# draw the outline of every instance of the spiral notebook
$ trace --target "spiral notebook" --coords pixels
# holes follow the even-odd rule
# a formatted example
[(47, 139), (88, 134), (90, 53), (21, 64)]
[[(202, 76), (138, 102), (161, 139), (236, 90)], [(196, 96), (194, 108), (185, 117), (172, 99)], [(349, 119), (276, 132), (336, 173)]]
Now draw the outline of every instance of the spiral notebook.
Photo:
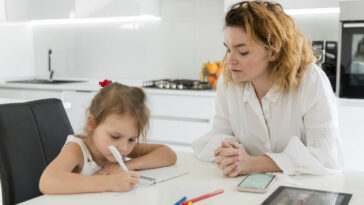
[(183, 175), (187, 174), (189, 172), (179, 169), (175, 166), (171, 166), (169, 167), (165, 167), (152, 169), (137, 171), (140, 175), (140, 183), (134, 188), (139, 188), (151, 185), (160, 182), (174, 178)]

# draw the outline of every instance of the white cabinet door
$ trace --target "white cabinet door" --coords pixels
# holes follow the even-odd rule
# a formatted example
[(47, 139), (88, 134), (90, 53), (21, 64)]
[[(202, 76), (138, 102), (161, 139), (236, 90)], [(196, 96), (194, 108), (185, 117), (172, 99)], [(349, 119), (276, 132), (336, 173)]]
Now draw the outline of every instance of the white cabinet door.
[(147, 139), (153, 142), (160, 142), (166, 144), (174, 144), (179, 145), (190, 146), (193, 141), (207, 133), (211, 128), (211, 123), (207, 121), (196, 121), (186, 120), (175, 118), (171, 119), (165, 118), (156, 118), (152, 117), (150, 121), (150, 128), (147, 137)]
[(1, 88), (0, 90), (0, 94), (1, 98), (10, 98), (24, 100), (35, 100), (47, 98), (57, 98), (62, 100), (63, 99), (62, 90), (47, 90), (29, 89), (9, 88)]
[(75, 0), (16, 0), (5, 0), (6, 2), (7, 21), (11, 22), (16, 21), (24, 21), (46, 19), (63, 19), (70, 18), (71, 15), (74, 15), (74, 8)]
[(72, 91), (64, 91), (63, 95), (65, 103), (69, 103), (69, 108), (66, 110), (71, 123), (74, 130), (74, 133), (79, 134), (84, 133), (84, 129), (86, 124), (86, 111), (90, 104), (92, 99), (96, 93), (96, 92), (73, 91)]
[(96, 0), (75, 0), (75, 13), (77, 18), (81, 18), (104, 17), (113, 17), (128, 16), (151, 15), (155, 15), (159, 16), (159, 0), (102, 0), (104, 1)]
[(5, 7), (5, 0), (0, 0), (0, 23), (5, 22), (6, 18)]
[(192, 96), (184, 95), (162, 94), (148, 94), (148, 105), (151, 111), (151, 116), (162, 117), (172, 117), (193, 119), (210, 120), (211, 117), (214, 111), (214, 97), (208, 96)]
[(148, 101), (148, 106), (151, 110), (150, 127), (147, 138), (152, 142), (172, 145), (191, 146), (191, 143), (196, 139), (207, 133), (211, 128), (214, 111), (214, 96), (194, 95), (184, 95), (174, 94), (170, 92), (166, 92), (166, 94), (160, 93), (147, 93)]
[[(7, 21), (11, 22), (35, 20), (56, 19), (84, 18), (105, 17), (135, 16), (144, 15), (155, 15), (159, 16), (159, 0), (0, 0), (0, 3), (4, 2), (3, 4), (6, 10), (7, 18)], [(1, 5), (0, 8), (0, 16), (1, 14)], [(1, 22), (1, 16), (0, 17)]]

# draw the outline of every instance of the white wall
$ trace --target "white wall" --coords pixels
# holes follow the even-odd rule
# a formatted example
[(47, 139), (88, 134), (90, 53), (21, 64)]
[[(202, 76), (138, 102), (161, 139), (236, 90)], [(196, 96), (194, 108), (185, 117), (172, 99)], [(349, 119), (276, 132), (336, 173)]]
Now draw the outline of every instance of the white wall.
[(19, 24), (13, 25), (0, 25), (0, 79), (5, 79), (23, 77), (34, 75), (33, 66), (33, 51), (32, 34), (32, 30), (30, 26)]
[(222, 45), (223, 37), (223, 0), (161, 0), (160, 5), (161, 20), (156, 22), (132, 23), (117, 23), (40, 26), (34, 26), (35, 68), (37, 74), (45, 75), (47, 71), (47, 50), (52, 47), (53, 53), (53, 67), (55, 71), (55, 77), (68, 77), (115, 78), (146, 80), (161, 78), (187, 78), (198, 79), (198, 74), (203, 62), (219, 60), (223, 57), (224, 49)]

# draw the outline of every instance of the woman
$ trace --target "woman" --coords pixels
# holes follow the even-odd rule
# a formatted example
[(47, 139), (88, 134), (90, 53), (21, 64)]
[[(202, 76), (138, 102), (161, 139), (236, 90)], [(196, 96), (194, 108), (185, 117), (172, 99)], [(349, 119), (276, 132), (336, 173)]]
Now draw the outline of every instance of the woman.
[(244, 1), (232, 6), (225, 19), (224, 44), (227, 50), (224, 62), (223, 78), (219, 78), (216, 100), (216, 111), (212, 130), (204, 136), (196, 140), (193, 144), (193, 150), (199, 159), (213, 161), (219, 166), (224, 175), (231, 177), (254, 172), (283, 172), (290, 175), (300, 173), (321, 175), (337, 172), (342, 168), (342, 155), (338, 133), (338, 122), (335, 98), (328, 79), (322, 70), (314, 64), (316, 59), (310, 44), (302, 34), (298, 31), (292, 18), (285, 14), (281, 5), (265, 1)]

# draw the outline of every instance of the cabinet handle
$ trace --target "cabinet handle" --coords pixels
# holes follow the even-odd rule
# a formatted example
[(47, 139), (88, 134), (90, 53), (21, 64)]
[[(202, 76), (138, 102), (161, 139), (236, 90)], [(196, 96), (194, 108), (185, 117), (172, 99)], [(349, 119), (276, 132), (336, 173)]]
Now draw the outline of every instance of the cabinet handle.
[(90, 90), (76, 90), (76, 92), (90, 93), (93, 91)]

